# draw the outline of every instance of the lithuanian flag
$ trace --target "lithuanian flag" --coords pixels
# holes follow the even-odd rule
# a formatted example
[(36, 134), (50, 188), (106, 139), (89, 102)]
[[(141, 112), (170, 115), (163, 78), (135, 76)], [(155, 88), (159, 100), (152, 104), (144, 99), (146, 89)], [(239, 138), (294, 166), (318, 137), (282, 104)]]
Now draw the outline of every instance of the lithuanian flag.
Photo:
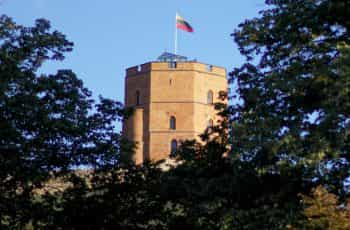
[(194, 31), (190, 24), (183, 18), (180, 15), (176, 14), (176, 26), (177, 28), (188, 32), (192, 32)]

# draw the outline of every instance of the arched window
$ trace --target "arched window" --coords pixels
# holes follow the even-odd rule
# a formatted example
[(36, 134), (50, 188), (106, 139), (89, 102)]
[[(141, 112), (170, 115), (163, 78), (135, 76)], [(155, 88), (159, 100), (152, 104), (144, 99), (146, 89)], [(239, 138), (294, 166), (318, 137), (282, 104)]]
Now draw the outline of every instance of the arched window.
[(213, 91), (209, 90), (207, 94), (207, 104), (213, 104)]
[(175, 139), (171, 141), (170, 155), (171, 157), (175, 156), (177, 149), (177, 139), (176, 141)]
[(136, 91), (136, 105), (140, 105), (140, 92), (138, 91)]
[(208, 120), (207, 128), (212, 128), (213, 126), (213, 120), (211, 119)]
[(170, 124), (169, 122), (170, 129), (175, 130), (176, 128), (176, 118), (173, 116), (171, 116), (170, 119)]

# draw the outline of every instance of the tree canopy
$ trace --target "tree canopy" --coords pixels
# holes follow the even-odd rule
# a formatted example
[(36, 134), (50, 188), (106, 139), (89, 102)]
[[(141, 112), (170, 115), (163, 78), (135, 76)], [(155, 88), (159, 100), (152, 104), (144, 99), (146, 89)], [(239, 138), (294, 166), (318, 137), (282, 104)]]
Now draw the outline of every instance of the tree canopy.
[(19, 223), (25, 223), (32, 213), (31, 202), (34, 198), (33, 190), (41, 187), (49, 178), (68, 174), (80, 166), (86, 166), (96, 169), (114, 167), (118, 160), (121, 149), (128, 146), (121, 145), (123, 140), (120, 134), (116, 133), (114, 126), (115, 121), (123, 118), (124, 112), (122, 104), (108, 99), (101, 98), (100, 103), (95, 103), (91, 97), (91, 93), (76, 76), (71, 70), (59, 70), (56, 74), (46, 75), (38, 75), (37, 70), (45, 61), (54, 60), (63, 60), (64, 53), (72, 50), (73, 43), (69, 42), (64, 35), (56, 31), (51, 31), (49, 21), (42, 19), (37, 20), (33, 27), (26, 27), (15, 24), (9, 17), (2, 15), (0, 19), (0, 179), (0, 224), (15, 227)]
[(268, 9), (261, 12), (261, 17), (244, 21), (233, 34), (241, 52), (246, 58), (246, 63), (231, 73), (231, 79), (239, 84), (237, 97), (242, 102), (232, 107), (234, 126), (234, 145), (233, 152), (245, 159), (253, 162), (260, 170), (280, 173), (291, 168), (298, 169), (302, 174), (304, 184), (326, 184), (339, 194), (344, 192), (343, 182), (349, 175), (350, 127), (350, 71), (349, 67), (350, 53), (350, 27), (348, 15), (350, 9), (348, 1), (307, 0), (298, 1), (284, 0), (272, 1), (266, 1)]

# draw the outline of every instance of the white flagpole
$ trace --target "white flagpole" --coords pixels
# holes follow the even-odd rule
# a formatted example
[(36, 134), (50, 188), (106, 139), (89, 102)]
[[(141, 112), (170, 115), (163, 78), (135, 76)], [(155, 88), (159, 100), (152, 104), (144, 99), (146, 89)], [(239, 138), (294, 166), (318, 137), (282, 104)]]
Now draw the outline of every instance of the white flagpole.
[(174, 52), (175, 56), (177, 54), (178, 44), (178, 37), (177, 22), (177, 14), (176, 12), (175, 23), (175, 41)]

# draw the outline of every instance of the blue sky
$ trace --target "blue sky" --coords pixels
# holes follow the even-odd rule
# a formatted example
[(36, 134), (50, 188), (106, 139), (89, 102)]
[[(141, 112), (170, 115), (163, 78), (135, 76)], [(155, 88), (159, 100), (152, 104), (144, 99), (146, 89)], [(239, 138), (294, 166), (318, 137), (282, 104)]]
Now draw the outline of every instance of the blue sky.
[(218, 1), (204, 0), (129, 0), (125, 1), (115, 0), (0, 0), (0, 12), (6, 14), (14, 19), (19, 24), (31, 26), (36, 18), (45, 18), (51, 21), (52, 28), (66, 34), (68, 39), (74, 42), (74, 48), (73, 52), (66, 54), (66, 59), (62, 62), (46, 63), (40, 71), (46, 73), (54, 73), (58, 69), (72, 69), (93, 93), (95, 97), (102, 95), (120, 101), (124, 101), (124, 83), (125, 69), (132, 66), (155, 60), (164, 51), (174, 52), (174, 44), (175, 15), (176, 11), (190, 23), (195, 30), (193, 34), (179, 31), (179, 45), (178, 54), (186, 56), (191, 59), (196, 59), (201, 62), (208, 63), (225, 67), (228, 72), (242, 63), (243, 59), (230, 35), (238, 25), (246, 19), (256, 17), (258, 13), (264, 6), (263, 0), (222, 0)]

